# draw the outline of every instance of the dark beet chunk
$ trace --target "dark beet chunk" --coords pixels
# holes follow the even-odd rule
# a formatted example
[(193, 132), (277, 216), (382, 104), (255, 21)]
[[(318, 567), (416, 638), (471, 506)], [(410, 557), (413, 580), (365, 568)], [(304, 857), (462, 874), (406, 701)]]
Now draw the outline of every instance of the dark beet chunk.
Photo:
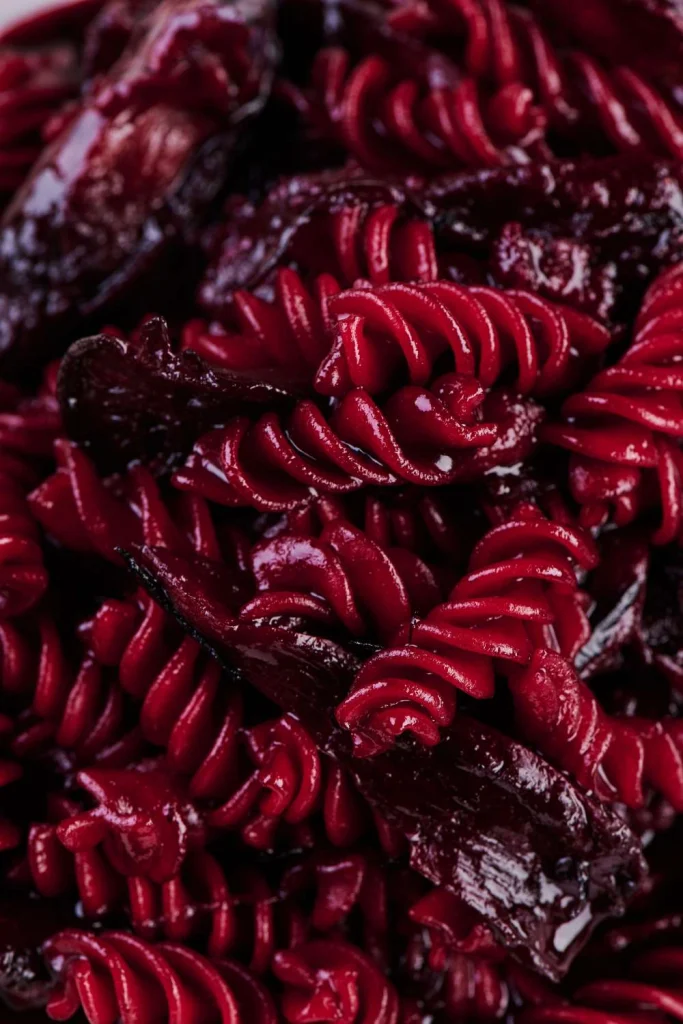
[(234, 671), (287, 711), (298, 716), (320, 745), (351, 773), (364, 796), (411, 841), (411, 864), (434, 883), (449, 886), (480, 914), (513, 953), (555, 979), (563, 974), (575, 953), (601, 919), (621, 912), (642, 876), (643, 866), (637, 840), (613, 811), (594, 801), (532, 751), (462, 713), (440, 746), (420, 749), (407, 742), (374, 759), (354, 759), (348, 737), (333, 723), (332, 710), (349, 687), (360, 660), (332, 642), (278, 628), (236, 624), (222, 594), (229, 592), (221, 567), (205, 561), (190, 562), (159, 549), (143, 549), (129, 559), (145, 584)]
[(95, 87), (45, 152), (5, 213), (0, 226), (0, 352), (8, 369), (33, 366), (58, 347), (76, 322), (146, 279), (152, 269), (163, 276), (162, 258), (178, 254), (177, 246), (196, 226), (225, 181), (238, 131), (261, 108), (269, 89), (276, 52), (271, 25), (273, 12), (267, 1), (165, 0), (140, 20), (122, 57)]
[(276, 407), (300, 391), (301, 383), (282, 372), (254, 375), (210, 368), (199, 355), (191, 351), (176, 355), (172, 350), (165, 322), (159, 318), (151, 318), (137, 333), (134, 341), (129, 342), (103, 335), (81, 341), (72, 346), (62, 363), (59, 380), (59, 390), (66, 427), (71, 438), (80, 442), (105, 470), (121, 468), (138, 459), (150, 462), (157, 471), (168, 468), (189, 452), (198, 435), (230, 417), (263, 406)]

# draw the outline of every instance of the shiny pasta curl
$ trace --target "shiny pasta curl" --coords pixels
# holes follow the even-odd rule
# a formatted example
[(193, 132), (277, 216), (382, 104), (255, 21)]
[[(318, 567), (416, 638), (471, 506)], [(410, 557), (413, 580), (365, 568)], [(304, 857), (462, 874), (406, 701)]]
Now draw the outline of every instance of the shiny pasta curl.
[(655, 720), (606, 714), (586, 683), (580, 680), (570, 664), (555, 652), (548, 650), (537, 650), (525, 671), (509, 679), (518, 728), (525, 739), (533, 743), (555, 764), (571, 773), (583, 787), (594, 791), (602, 799), (609, 801), (619, 800), (631, 808), (645, 807), (648, 794), (654, 792), (662, 795), (679, 813), (683, 808), (683, 721), (673, 718)]
[(198, 945), (211, 959), (233, 956), (243, 962), (256, 974), (263, 974), (269, 967), (275, 950), (296, 945), (306, 937), (306, 921), (294, 902), (273, 892), (265, 877), (256, 870), (227, 871), (209, 851), (199, 850), (188, 855), (177, 874), (159, 883), (139, 875), (121, 875), (100, 848), (69, 853), (59, 841), (55, 824), (42, 823), (31, 826), (27, 846), (27, 862), (30, 876), (38, 892), (49, 899), (76, 891), (85, 920), (106, 920), (124, 913), (129, 926), (135, 934), (148, 941), (164, 940)]
[(70, 551), (96, 554), (115, 563), (120, 563), (117, 547), (126, 549), (144, 543), (179, 551), (196, 552), (210, 558), (221, 558), (219, 544), (211, 515), (203, 502), (192, 498), (183, 500), (171, 510), (150, 472), (140, 464), (132, 467), (124, 477), (102, 481), (88, 456), (74, 443), (59, 437), (54, 446), (57, 470), (35, 489), (29, 497), (31, 511), (47, 533)]
[[(495, 96), (508, 96), (509, 109), (503, 105), (498, 129), (513, 137), (526, 124), (532, 110), (547, 149), (566, 153), (567, 145), (580, 152), (652, 153), (679, 158), (683, 152), (683, 120), (676, 102), (628, 66), (608, 67), (584, 51), (558, 49), (543, 29), (542, 9), (537, 5), (536, 13), (498, 0), (475, 0), (471, 3), (451, 5), (430, 2), (421, 12), (414, 3), (390, 12), (386, 20), (394, 31), (416, 34), (426, 30), (433, 38), (452, 36), (454, 28), (465, 37), (461, 43), (465, 71), (475, 82), (486, 83)], [(387, 108), (403, 115), (401, 125), (408, 138), (419, 139), (420, 121), (411, 117), (415, 105), (405, 101), (416, 93), (405, 88), (386, 101)], [(362, 79), (351, 94), (356, 103), (345, 108), (356, 135), (368, 130), (370, 118), (357, 99), (364, 96)], [(335, 81), (336, 57), (328, 74), (331, 87)]]
[(333, 496), (322, 497), (301, 508), (285, 514), (268, 532), (268, 537), (283, 534), (306, 537), (317, 536), (328, 524), (339, 522), (360, 528), (369, 541), (384, 549), (403, 549), (426, 561), (446, 556), (448, 562), (454, 564), (461, 560), (466, 549), (467, 536), (460, 528), (456, 512), (457, 496), (442, 492), (424, 492), (408, 490), (397, 495), (386, 492), (381, 494), (361, 493), (359, 502), (353, 502), (353, 495), (346, 499)]
[(93, 933), (73, 929), (57, 933), (44, 944), (43, 954), (57, 981), (47, 1005), (47, 1014), (53, 1020), (67, 1020), (82, 1012), (90, 1024), (119, 1020), (124, 1024), (158, 1019), (161, 1006), (169, 1024), (181, 1024), (189, 1019), (219, 1021), (223, 1024), (277, 1024), (277, 1013), (267, 990), (249, 971), (232, 961), (212, 961), (184, 946), (172, 943), (153, 944), (137, 937), (116, 931)]
[[(444, 281), (419, 285), (391, 285), (353, 289), (325, 298), (323, 321), (333, 318), (324, 337), (316, 342), (316, 352), (326, 352), (315, 373), (315, 389), (332, 403), (327, 410), (311, 398), (299, 401), (289, 416), (267, 413), (254, 423), (241, 417), (201, 438), (183, 468), (174, 474), (175, 486), (225, 505), (251, 504), (262, 510), (292, 509), (317, 493), (347, 493), (366, 484), (385, 486), (405, 482), (430, 486), (476, 477), (491, 465), (518, 461), (533, 445), (534, 425), (541, 411), (526, 398), (573, 384), (577, 361), (604, 350), (610, 334), (590, 318), (523, 292), (501, 293), (489, 288), (465, 288)], [(311, 351), (317, 335), (315, 321), (300, 302), (295, 314)], [(496, 392), (486, 403), (486, 390), (496, 384), (511, 362), (518, 372), (511, 392)], [(491, 444), (496, 453), (493, 463), (480, 450)], [(482, 408), (497, 423), (481, 423)], [(395, 375), (406, 375), (409, 383), (395, 385)], [(452, 369), (440, 365), (443, 356)]]
[(683, 373), (679, 367), (683, 343), (683, 304), (681, 300), (683, 279), (678, 265), (664, 272), (649, 289), (636, 324), (635, 337), (618, 363), (599, 372), (585, 390), (568, 398), (562, 408), (562, 422), (545, 424), (539, 433), (544, 442), (570, 451), (570, 487), (581, 508), (581, 522), (590, 527), (604, 524), (610, 517), (618, 527), (629, 524), (652, 505), (662, 510), (660, 523), (652, 536), (653, 544), (668, 544), (680, 536), (683, 529), (683, 456), (679, 447), (683, 433), (683, 410), (681, 404)]
[[(134, 768), (110, 771), (107, 766), (79, 773), (78, 780), (96, 802), (96, 808), (66, 817), (57, 827), (58, 839), (74, 854), (112, 843), (126, 852), (113, 858), (124, 873), (167, 877), (159, 866), (166, 854), (148, 857), (144, 837), (152, 831), (159, 839), (167, 834), (169, 856), (186, 841), (182, 831), (189, 819), (200, 834), (238, 833), (245, 845), (262, 850), (272, 850), (286, 827), (295, 846), (307, 843), (309, 836), (301, 832), (320, 820), (329, 843), (343, 848), (352, 845), (374, 823), (380, 843), (388, 853), (395, 854), (401, 847), (399, 839), (380, 817), (372, 815), (343, 771), (321, 753), (299, 722), (291, 714), (246, 729), (240, 728), (236, 713), (220, 730), (221, 738), (227, 733), (228, 741), (219, 748), (220, 757), (202, 759), (201, 749), (193, 758), (202, 762), (186, 784), (188, 765), (173, 764), (174, 770), (185, 769), (180, 775), (171, 775), (163, 762), (136, 796)], [(179, 808), (173, 824), (167, 825), (160, 813), (163, 797)], [(115, 811), (124, 802), (129, 810), (123, 817)], [(188, 743), (187, 725), (181, 730), (183, 743)]]
[(23, 399), (14, 388), (2, 382), (0, 386), (0, 619), (21, 616), (39, 602), (47, 587), (48, 578), (43, 559), (40, 531), (27, 498), (28, 493), (40, 477), (43, 467), (49, 458), (53, 441), (59, 426), (59, 416), (55, 398), (48, 392), (31, 399)]
[(284, 987), (279, 1007), (287, 1024), (301, 1024), (313, 1020), (341, 1024), (397, 1024), (399, 1017), (399, 1000), (395, 990), (383, 973), (362, 950), (339, 939), (320, 939), (311, 941), (290, 951), (279, 951), (273, 959), (273, 972)]
[(344, 48), (332, 47), (321, 50), (315, 58), (309, 87), (302, 91), (289, 86), (284, 89), (303, 118), (318, 134), (339, 144), (363, 167), (376, 173), (396, 173), (397, 169), (405, 171), (445, 170), (466, 167), (489, 167), (528, 162), (531, 152), (540, 153), (547, 119), (534, 101), (532, 91), (521, 82), (510, 82), (492, 91), (471, 77), (461, 77), (443, 57), (444, 72), (441, 83), (431, 71), (429, 56), (425, 55), (424, 68), (407, 76), (391, 61), (374, 52), (355, 62)]
[(511, 675), (530, 662), (536, 649), (551, 647), (571, 659), (589, 637), (585, 595), (578, 589), (576, 569), (587, 570), (597, 565), (597, 552), (591, 538), (580, 530), (546, 519), (538, 509), (523, 505), (507, 522), (491, 529), (473, 549), (468, 572), (452, 589), (448, 601), (435, 607), (424, 619), (415, 619), (406, 632), (403, 644), (382, 650), (364, 663), (346, 700), (336, 709), (337, 721), (352, 733), (357, 755), (370, 756), (389, 748), (403, 732), (410, 732), (420, 742), (430, 746), (439, 742), (440, 730), (454, 720), (458, 690), (480, 700), (494, 696), (496, 669)]
[(372, 540), (359, 528), (347, 522), (333, 520), (322, 528), (317, 537), (284, 534), (255, 545), (249, 555), (258, 593), (238, 612), (241, 619), (256, 620), (295, 616), (327, 625), (340, 625), (349, 635), (377, 637), (382, 641), (390, 640), (410, 619), (413, 614), (426, 614), (441, 599), (442, 591), (436, 574), (428, 564), (406, 549), (385, 548)]
[(96, 761), (117, 763), (137, 754), (141, 745), (139, 730), (128, 725), (124, 695), (117, 681), (108, 676), (90, 653), (84, 652), (76, 669), (64, 649), (56, 623), (49, 613), (44, 613), (19, 628), (7, 623), (0, 626), (0, 645), (2, 652), (2, 688), (4, 692), (30, 697), (28, 709), (18, 722), (12, 746), (18, 756), (34, 758), (56, 745), (71, 754), (80, 766)]

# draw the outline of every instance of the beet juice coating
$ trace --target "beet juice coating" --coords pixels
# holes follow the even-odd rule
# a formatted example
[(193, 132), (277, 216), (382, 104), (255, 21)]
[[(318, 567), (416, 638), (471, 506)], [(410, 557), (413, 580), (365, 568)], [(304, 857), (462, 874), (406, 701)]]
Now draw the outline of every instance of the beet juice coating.
[(93, 312), (155, 270), (159, 272), (175, 241), (189, 235), (223, 185), (240, 128), (259, 110), (267, 96), (276, 50), (271, 28), (272, 12), (265, 8), (186, 0), (168, 0), (139, 19), (123, 55), (66, 120), (3, 217), (0, 231), (3, 241), (0, 348), (9, 366), (33, 365), (46, 352), (55, 351), (78, 317)]

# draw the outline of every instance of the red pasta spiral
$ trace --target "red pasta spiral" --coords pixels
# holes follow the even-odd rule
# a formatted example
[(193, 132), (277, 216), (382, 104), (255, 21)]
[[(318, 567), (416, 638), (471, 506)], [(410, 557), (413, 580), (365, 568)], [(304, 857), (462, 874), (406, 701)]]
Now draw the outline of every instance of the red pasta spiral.
[[(391, 13), (387, 19), (394, 31), (413, 33), (426, 30), (428, 39), (445, 39), (444, 49), (449, 50), (449, 33), (465, 34), (458, 44), (467, 73), (505, 96), (508, 104), (502, 106), (498, 129), (512, 139), (529, 120), (533, 111), (539, 129), (543, 127), (542, 114), (547, 128), (544, 139), (553, 149), (558, 141), (561, 155), (566, 152), (567, 142), (578, 152), (658, 153), (679, 158), (683, 150), (683, 123), (677, 104), (636, 71), (626, 66), (609, 67), (585, 52), (559, 49), (543, 30), (543, 8), (537, 5), (535, 13), (500, 0), (475, 0), (463, 5), (428, 4), (422, 17), (415, 17), (415, 4)], [(363, 127), (367, 133), (372, 125), (367, 109), (358, 104), (353, 110), (358, 134)], [(402, 124), (413, 126), (406, 105)]]
[(674, 267), (655, 282), (645, 300), (632, 343), (617, 364), (598, 373), (586, 390), (568, 398), (562, 407), (563, 423), (546, 424), (541, 430), (543, 441), (571, 451), (570, 482), (573, 495), (581, 506), (582, 522), (593, 527), (612, 517), (617, 525), (626, 525), (652, 503), (661, 508), (661, 522), (651, 540), (660, 545), (676, 539), (683, 523), (682, 473), (683, 465), (679, 442), (683, 434), (683, 411), (681, 405), (683, 375), (679, 367), (682, 339), (679, 270)]
[[(79, 781), (98, 803), (96, 808), (65, 820), (58, 828), (59, 839), (74, 853), (93, 849), (105, 841), (126, 849), (114, 858), (125, 873), (144, 874), (164, 880), (166, 876), (155, 857), (147, 857), (144, 834), (168, 834), (168, 850), (160, 862), (176, 864), (173, 851), (182, 849), (186, 840), (182, 832), (188, 820), (202, 833), (237, 832), (248, 846), (265, 850), (272, 849), (283, 827), (295, 830), (319, 815), (330, 843), (347, 847), (366, 831), (371, 818), (364, 803), (338, 765), (324, 757), (301, 724), (291, 714), (247, 729), (240, 728), (240, 704), (235, 701), (228, 717), (217, 725), (220, 740), (203, 755), (203, 745), (212, 740), (202, 735), (201, 726), (210, 716), (198, 714), (193, 721), (187, 711), (168, 742), (170, 764), (180, 775), (170, 776), (167, 764), (146, 777), (136, 798), (134, 771), (99, 769), (80, 773)], [(174, 823), (167, 824), (158, 814), (164, 797), (179, 808)], [(397, 841), (378, 818), (376, 827), (387, 850), (395, 847)], [(163, 744), (163, 720), (155, 735), (148, 718), (142, 733)], [(155, 695), (162, 718), (168, 719), (168, 712), (158, 691)], [(122, 801), (128, 801), (125, 821), (117, 815)], [(177, 746), (182, 747), (185, 763), (177, 755)], [(180, 780), (190, 775), (188, 787)], [(194, 740), (199, 749), (192, 750)]]
[[(272, 510), (297, 507), (312, 491), (343, 494), (366, 484), (385, 486), (404, 481), (429, 487), (479, 475), (489, 465), (484, 455), (462, 453), (463, 448), (482, 447), (504, 437), (496, 451), (496, 464), (519, 460), (532, 442), (537, 410), (500, 393), (483, 410), (497, 420), (497, 427), (479, 422), (486, 389), (494, 385), (510, 362), (518, 368), (516, 390), (523, 395), (542, 394), (574, 381), (574, 360), (601, 351), (610, 340), (607, 331), (589, 318), (524, 292), (500, 293), (488, 288), (464, 288), (445, 282), (420, 285), (394, 285), (353, 289), (325, 299), (323, 319), (334, 318), (316, 351), (327, 351), (315, 374), (315, 390), (335, 399), (328, 411), (309, 398), (299, 402), (287, 418), (269, 412), (254, 424), (241, 417), (200, 439), (183, 469), (174, 474), (175, 485), (226, 505), (250, 504)], [(317, 334), (312, 315), (304, 317), (310, 342)], [(395, 377), (407, 374), (408, 384), (395, 385)]]
[(41, 49), (25, 50), (10, 48), (0, 49), (0, 196), (11, 195), (19, 186), (43, 149), (45, 132), (52, 117), (69, 100), (76, 97), (78, 90), (78, 78), (76, 56), (72, 46), (55, 44)]
[(317, 391), (340, 398), (356, 387), (376, 396), (388, 390), (396, 376), (406, 376), (411, 385), (424, 386), (432, 379), (445, 354), (455, 372), (465, 378), (474, 377), (487, 389), (496, 384), (510, 365), (516, 370), (515, 390), (518, 394), (544, 396), (567, 388), (573, 381), (573, 362), (604, 350), (610, 339), (608, 331), (590, 317), (526, 292), (474, 286), (465, 287), (441, 281), (417, 285), (395, 283), (380, 287), (351, 289), (329, 299), (329, 313), (335, 324), (333, 345), (315, 375)]
[[(253, 973), (261, 974), (267, 970), (277, 949), (296, 944), (305, 937), (304, 922), (291, 900), (276, 897), (264, 876), (255, 870), (226, 871), (216, 858), (204, 850), (192, 852), (186, 857), (177, 874), (160, 883), (143, 876), (125, 876), (118, 872), (100, 847), (71, 853), (60, 844), (55, 824), (35, 824), (30, 831), (28, 841), (28, 868), (35, 887), (42, 896), (52, 898), (76, 890), (84, 918), (88, 920), (104, 919), (124, 912), (134, 933), (149, 941), (160, 940), (197, 944), (213, 959), (235, 954)], [(76, 807), (72, 804), (70, 808), (62, 807), (62, 813), (66, 815)]]
[(231, 961), (211, 961), (186, 947), (170, 943), (153, 944), (125, 933), (112, 931), (96, 934), (69, 929), (52, 936), (44, 946), (44, 955), (57, 980), (46, 1009), (52, 1020), (68, 1020), (80, 1011), (91, 1024), (120, 1020), (124, 1024), (157, 1020), (160, 1012), (171, 1024), (182, 1024), (189, 1019), (219, 1021), (225, 1024), (277, 1024), (277, 1015), (267, 991), (246, 969)]
[[(460, 76), (448, 60), (435, 54), (423, 57), (423, 65), (411, 73), (375, 52), (355, 62), (343, 48), (327, 48), (316, 54), (310, 85), (304, 92), (288, 89), (301, 114), (317, 133), (338, 143), (364, 168), (381, 173), (395, 173), (397, 169), (423, 171), (473, 166), (492, 167), (514, 162), (526, 162), (543, 137), (546, 119), (534, 103), (532, 91), (520, 82), (510, 82), (492, 93), (473, 78)], [(435, 61), (443, 67), (431, 67)]]
[(454, 720), (458, 690), (480, 700), (494, 696), (496, 667), (513, 674), (516, 668), (529, 663), (536, 648), (556, 648), (570, 659), (590, 636), (583, 595), (577, 589), (575, 566), (588, 570), (597, 564), (597, 553), (589, 537), (577, 529), (547, 520), (538, 510), (523, 506), (518, 516), (490, 530), (472, 551), (469, 573), (454, 586), (447, 602), (434, 608), (424, 619), (414, 620), (402, 646), (387, 648), (370, 658), (357, 675), (352, 691), (336, 712), (339, 723), (352, 732), (357, 754), (366, 757), (388, 748), (403, 732), (411, 732), (422, 744), (433, 745), (439, 742), (439, 729)]
[(383, 974), (361, 950), (340, 940), (321, 940), (310, 942), (293, 950), (278, 952), (273, 961), (273, 971), (284, 987), (279, 1006), (285, 1019), (290, 1024), (301, 1024), (314, 1020), (339, 1024), (397, 1024), (399, 1008), (398, 998), (393, 987)]
[(150, 472), (141, 465), (134, 466), (124, 477), (102, 481), (88, 456), (75, 444), (61, 437), (54, 446), (58, 470), (33, 491), (29, 499), (31, 510), (46, 532), (71, 551), (97, 554), (110, 561), (118, 562), (117, 548), (129, 549), (133, 545), (145, 543), (189, 552), (194, 550), (208, 557), (220, 557), (220, 550), (210, 513), (202, 501), (184, 499), (171, 510)]
[(607, 715), (588, 686), (580, 680), (566, 660), (551, 650), (537, 650), (526, 671), (510, 678), (510, 683), (518, 726), (523, 736), (538, 747), (553, 762), (571, 773), (585, 788), (593, 790), (604, 800), (620, 800), (630, 808), (644, 807), (649, 791), (661, 794), (678, 810), (683, 809), (683, 723), (675, 718), (657, 720)]
[(42, 461), (48, 458), (59, 421), (55, 399), (49, 393), (33, 399), (24, 399), (10, 386), (0, 383), (0, 616), (4, 618), (23, 614), (40, 600), (46, 589), (48, 580), (43, 561), (40, 533), (26, 498), (27, 493), (36, 482)]
[(457, 496), (440, 491), (424, 492), (408, 490), (397, 494), (387, 491), (379, 495), (370, 493), (361, 494), (360, 501), (354, 502), (353, 497), (343, 498), (326, 496), (285, 514), (276, 528), (270, 533), (282, 533), (306, 537), (317, 536), (326, 525), (341, 522), (360, 528), (369, 541), (385, 549), (404, 549), (427, 561), (446, 556), (449, 563), (457, 563), (466, 548), (467, 533), (462, 527), (456, 512)]
[(389, 640), (414, 614), (424, 614), (440, 601), (441, 592), (436, 575), (421, 559), (404, 549), (385, 549), (371, 539), (358, 527), (337, 520), (325, 525), (317, 538), (283, 535), (256, 545), (251, 554), (251, 565), (259, 593), (240, 610), (240, 618), (255, 620), (280, 616), (299, 616), (326, 624), (339, 624), (352, 635), (369, 635)]
[[(349, 493), (365, 485), (392, 486), (404, 481), (429, 486), (444, 484), (479, 472), (477, 458), (465, 452), (480, 449), (496, 440), (497, 426), (472, 421), (472, 407), (478, 407), (485, 397), (481, 388), (446, 376), (429, 388), (403, 388), (381, 405), (360, 389), (349, 392), (331, 414), (324, 411), (312, 400), (301, 400), (289, 417), (270, 412), (254, 423), (244, 418), (233, 419), (228, 427), (211, 432), (199, 440), (184, 467), (173, 475), (175, 487), (228, 506), (252, 505), (256, 509), (278, 511), (294, 508), (309, 500), (313, 493)], [(515, 457), (538, 418), (511, 399), (497, 412), (508, 428), (500, 431), (509, 438), (514, 435)], [(414, 450), (415, 439), (426, 437), (419, 451)]]
[(123, 759), (136, 753), (141, 745), (138, 730), (129, 726), (124, 695), (116, 680), (106, 674), (93, 656), (86, 652), (76, 668), (65, 653), (55, 621), (46, 613), (20, 629), (4, 627), (1, 637), (4, 661), (3, 687), (6, 691), (31, 695), (30, 706), (21, 720), (12, 746), (19, 755), (35, 757), (55, 744), (73, 755), (77, 763), (82, 765), (105, 759)]

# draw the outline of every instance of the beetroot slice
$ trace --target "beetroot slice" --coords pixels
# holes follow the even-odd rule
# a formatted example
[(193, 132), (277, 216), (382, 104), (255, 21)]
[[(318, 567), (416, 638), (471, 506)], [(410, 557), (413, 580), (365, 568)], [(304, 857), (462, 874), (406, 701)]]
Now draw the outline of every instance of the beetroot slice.
[(127, 48), (107, 73), (98, 77), (81, 104), (66, 117), (59, 133), (45, 150), (0, 220), (0, 354), (5, 374), (33, 368), (63, 346), (70, 332), (84, 318), (125, 297), (128, 308), (133, 296), (149, 301), (152, 271), (162, 283), (226, 182), (238, 140), (267, 99), (277, 57), (272, 0), (162, 0), (135, 27)]
[(71, 347), (61, 364), (58, 387), (67, 434), (90, 452), (103, 472), (124, 468), (132, 461), (141, 460), (159, 473), (180, 461), (200, 434), (231, 416), (253, 410), (257, 406), (277, 407), (301, 391), (301, 383), (282, 372), (257, 376), (211, 368), (196, 354), (190, 351), (176, 355), (172, 350), (165, 322), (160, 318), (152, 318), (140, 330), (136, 341), (130, 342), (104, 335), (84, 339)]
[(298, 716), (320, 746), (350, 772), (362, 794), (410, 841), (412, 866), (436, 884), (450, 887), (486, 920), (502, 943), (519, 959), (532, 964), (550, 978), (560, 978), (597, 923), (624, 911), (625, 901), (643, 877), (644, 867), (637, 840), (615, 813), (585, 795), (535, 753), (462, 713), (440, 746), (429, 749), (406, 742), (372, 760), (353, 758), (348, 737), (336, 726), (331, 712), (348, 689), (361, 657), (327, 640), (275, 627), (236, 623), (224, 595), (230, 593), (223, 566), (203, 560), (188, 561), (161, 549), (143, 548), (126, 556), (132, 569), (154, 596), (226, 666), (288, 712)]

